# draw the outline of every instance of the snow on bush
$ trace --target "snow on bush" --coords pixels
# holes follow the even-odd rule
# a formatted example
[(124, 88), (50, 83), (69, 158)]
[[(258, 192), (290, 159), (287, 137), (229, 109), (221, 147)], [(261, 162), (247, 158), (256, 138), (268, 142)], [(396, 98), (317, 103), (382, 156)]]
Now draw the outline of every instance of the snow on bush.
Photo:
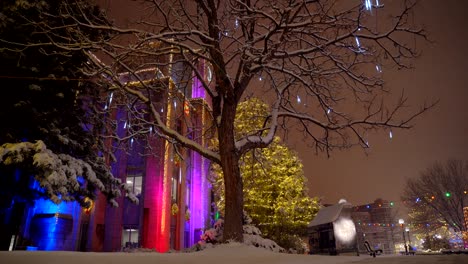
[[(243, 228), (243, 232), (244, 244), (252, 246), (264, 248), (270, 250), (274, 252), (284, 252), (286, 251), (275, 242), (269, 239), (266, 239), (261, 236), (261, 232), (258, 228), (251, 224), (253, 220), (244, 211)], [(218, 219), (212, 228), (205, 231), (203, 235), (201, 235), (201, 240), (196, 244), (192, 250), (201, 250), (207, 247), (207, 245), (220, 243), (223, 237), (224, 223), (223, 219)]]

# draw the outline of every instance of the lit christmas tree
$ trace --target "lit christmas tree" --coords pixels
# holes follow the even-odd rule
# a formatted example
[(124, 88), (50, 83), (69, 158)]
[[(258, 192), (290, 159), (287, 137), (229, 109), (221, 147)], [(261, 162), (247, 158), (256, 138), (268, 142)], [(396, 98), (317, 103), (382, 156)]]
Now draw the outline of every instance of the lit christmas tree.
[[(244, 209), (251, 216), (253, 221), (267, 238), (274, 240), (286, 248), (297, 248), (298, 238), (305, 234), (306, 227), (318, 210), (319, 206), (319, 198), (312, 198), (307, 195), (306, 179), (303, 173), (303, 166), (296, 153), (283, 144), (279, 137), (275, 137), (274, 141), (268, 148), (255, 149), (244, 154), (241, 158), (240, 168), (243, 179), (244, 201)], [(268, 113), (268, 106), (259, 99), (253, 98), (239, 104), (237, 112), (235, 126), (237, 137), (243, 137), (263, 126), (261, 122)], [(214, 188), (218, 198), (218, 208), (223, 212), (224, 202), (224, 190), (222, 172), (219, 166), (214, 166)]]

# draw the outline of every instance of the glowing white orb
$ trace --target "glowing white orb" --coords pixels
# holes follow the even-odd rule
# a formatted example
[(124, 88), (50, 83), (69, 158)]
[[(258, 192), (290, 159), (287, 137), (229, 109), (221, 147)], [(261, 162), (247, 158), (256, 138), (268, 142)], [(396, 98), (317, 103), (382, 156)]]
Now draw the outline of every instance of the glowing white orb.
[(334, 222), (334, 229), (335, 237), (340, 241), (344, 243), (348, 243), (353, 242), (356, 236), (356, 229), (354, 223), (351, 219), (345, 218), (341, 218)]

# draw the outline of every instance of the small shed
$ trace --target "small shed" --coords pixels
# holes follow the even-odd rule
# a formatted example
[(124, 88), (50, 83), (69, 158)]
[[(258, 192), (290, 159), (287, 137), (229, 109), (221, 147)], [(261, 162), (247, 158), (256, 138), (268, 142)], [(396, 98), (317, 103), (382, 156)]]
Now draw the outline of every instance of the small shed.
[(352, 205), (344, 200), (342, 200), (337, 204), (324, 207), (320, 209), (315, 217), (308, 226), (308, 231), (310, 254), (326, 254), (335, 255), (345, 253), (354, 253), (358, 254), (356, 228), (351, 216), (352, 209), (353, 209)]

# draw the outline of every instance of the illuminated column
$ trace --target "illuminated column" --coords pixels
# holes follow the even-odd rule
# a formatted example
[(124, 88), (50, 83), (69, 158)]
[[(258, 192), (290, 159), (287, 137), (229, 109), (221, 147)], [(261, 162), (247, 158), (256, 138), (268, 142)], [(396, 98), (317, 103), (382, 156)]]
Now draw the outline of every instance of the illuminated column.
[(169, 231), (161, 225), (163, 224), (162, 218), (167, 215), (164, 205), (164, 196), (168, 196), (167, 189), (164, 185), (164, 163), (160, 156), (165, 156), (164, 145), (160, 139), (152, 138), (149, 142), (154, 149), (160, 149), (159, 154), (148, 156), (146, 162), (146, 167), (144, 191), (143, 229), (142, 236), (143, 247), (148, 248), (153, 248), (160, 252), (164, 252), (168, 251)]
[[(210, 205), (208, 199), (209, 195), (208, 191), (209, 185), (207, 178), (209, 166), (209, 161), (201, 156), (198, 152), (193, 151), (191, 154), (191, 166), (190, 170), (191, 178), (190, 202), (189, 207), (190, 212), (189, 237), (189, 247), (200, 240), (200, 236), (207, 225), (209, 220), (209, 209)], [(201, 81), (194, 75), (192, 86), (192, 99), (201, 99), (202, 103), (191, 113), (192, 119), (197, 126), (194, 130), (198, 132), (194, 136), (202, 146), (206, 146), (207, 144), (205, 137), (206, 133), (205, 129), (206, 125), (206, 107), (208, 107), (209, 101)], [(210, 66), (203, 60), (199, 60), (198, 66), (198, 70), (208, 84), (211, 82), (213, 73)]]
[[(148, 245), (154, 245), (154, 246), (158, 252), (168, 252), (170, 245), (170, 213), (171, 205), (170, 194), (171, 180), (173, 168), (171, 160), (171, 153), (173, 152), (173, 148), (171, 144), (166, 141), (161, 146), (161, 156), (157, 157), (153, 157), (153, 161), (147, 162), (147, 175), (149, 174), (153, 179), (157, 177), (159, 179), (154, 182), (155, 186), (152, 193), (148, 195), (155, 205), (155, 210), (153, 213), (149, 213), (148, 217), (146, 218), (148, 223), (146, 230), (152, 234), (147, 234), (148, 241)], [(171, 102), (171, 96), (169, 95), (167, 101), (166, 122), (166, 126), (173, 128), (174, 120), (174, 106)], [(156, 158), (162, 159), (161, 157), (164, 157), (163, 162), (162, 175), (158, 176), (154, 175), (158, 168), (150, 167), (157, 163)], [(169, 93), (174, 92), (174, 83), (169, 79)], [(153, 225), (154, 221), (156, 217), (156, 225)], [(154, 229), (154, 231), (149, 230)]]
[[(192, 98), (205, 98), (205, 90), (200, 79), (195, 76), (193, 77), (192, 90)], [(204, 76), (205, 72), (204, 70), (205, 68), (205, 61), (200, 59), (198, 65), (198, 70), (201, 75)]]

